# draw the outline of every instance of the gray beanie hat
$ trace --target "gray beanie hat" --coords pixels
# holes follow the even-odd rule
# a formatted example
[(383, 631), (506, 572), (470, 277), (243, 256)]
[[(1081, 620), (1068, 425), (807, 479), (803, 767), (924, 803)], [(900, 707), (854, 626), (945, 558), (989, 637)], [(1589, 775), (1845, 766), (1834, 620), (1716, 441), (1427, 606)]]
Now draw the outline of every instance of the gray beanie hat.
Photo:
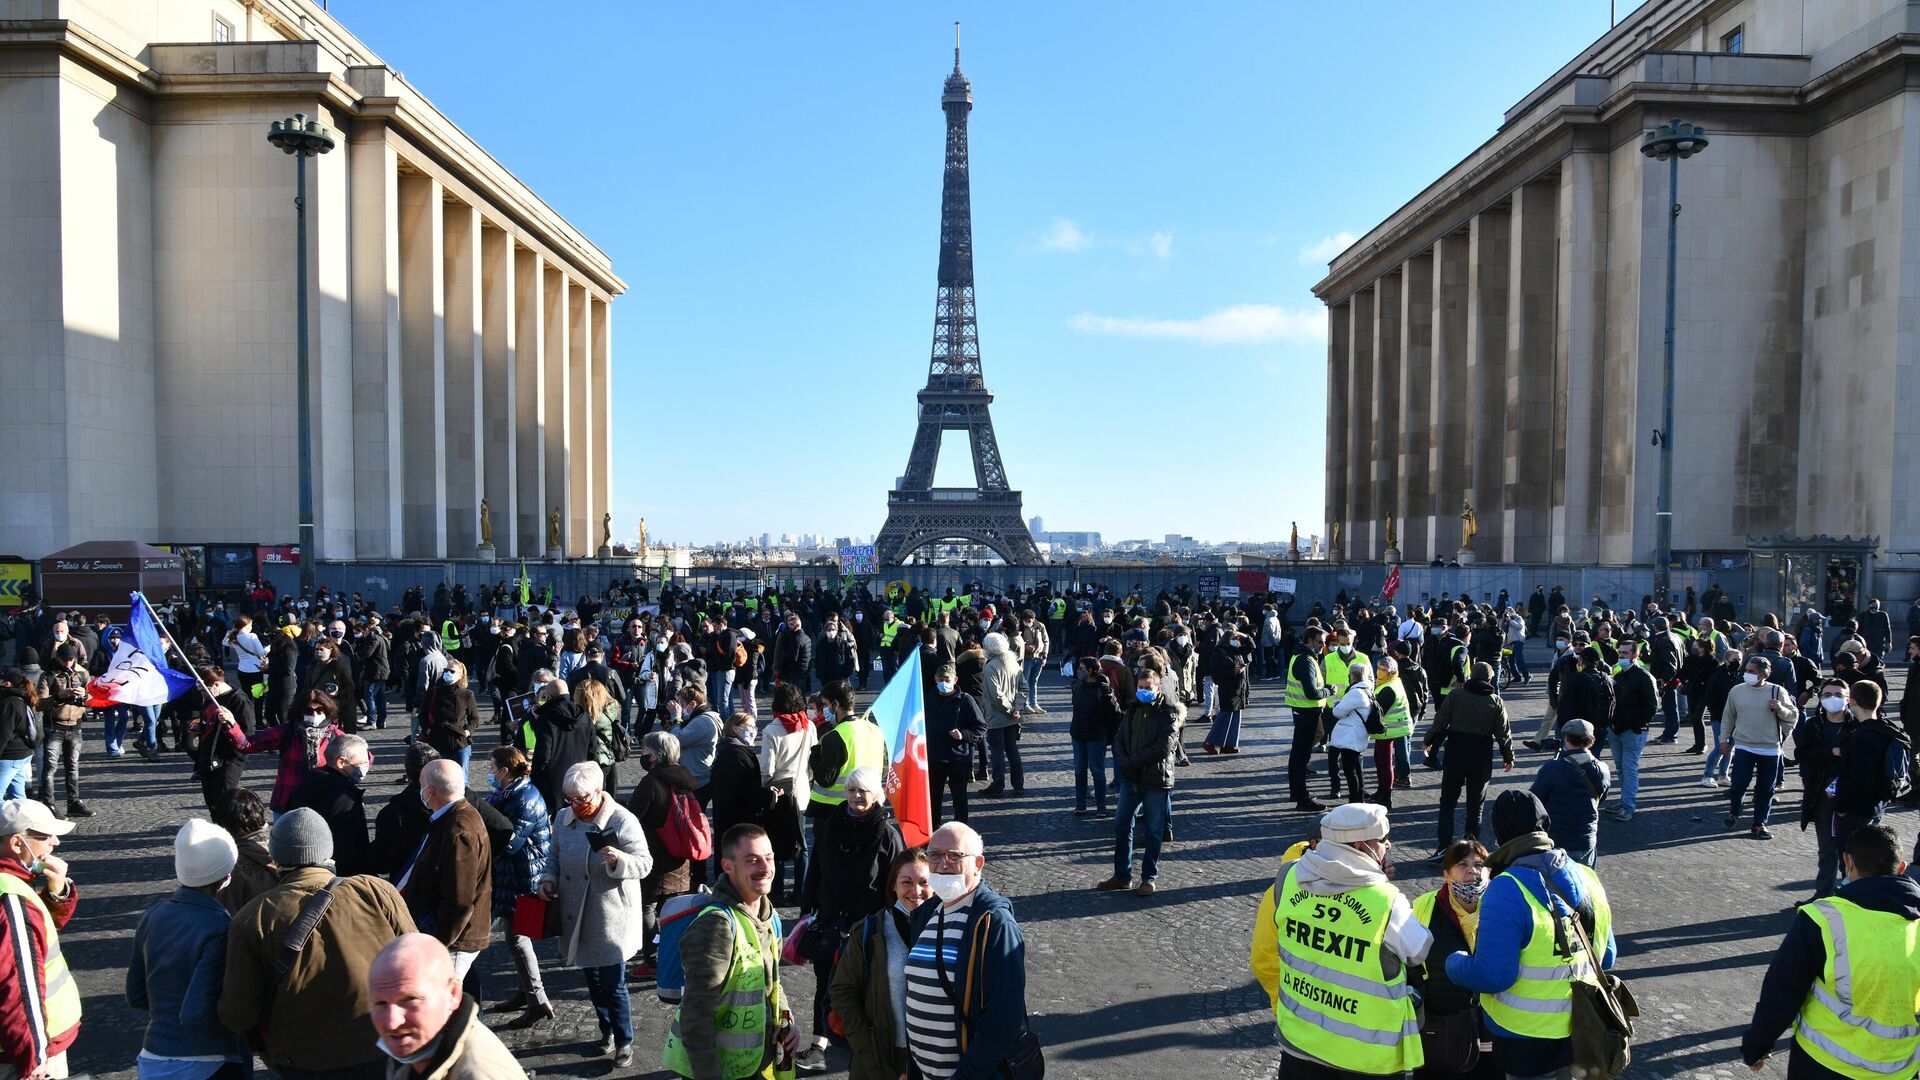
[(310, 808), (301, 807), (284, 814), (272, 825), (269, 842), (269, 854), (281, 869), (304, 866), (332, 866), (334, 851), (333, 837), (324, 819)]

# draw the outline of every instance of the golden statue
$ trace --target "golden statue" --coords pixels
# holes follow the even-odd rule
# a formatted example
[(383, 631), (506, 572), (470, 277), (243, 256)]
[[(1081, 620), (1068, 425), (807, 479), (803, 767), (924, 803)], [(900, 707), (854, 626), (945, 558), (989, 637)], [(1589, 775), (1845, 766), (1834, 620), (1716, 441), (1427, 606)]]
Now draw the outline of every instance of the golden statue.
[(1386, 549), (1392, 551), (1397, 549), (1397, 539), (1394, 518), (1389, 512), (1385, 519), (1386, 541)]
[(1327, 546), (1330, 554), (1339, 548), (1342, 522), (1337, 516), (1332, 523), (1329, 541)]
[(1297, 560), (1299, 553), (1299, 549), (1297, 525), (1297, 521), (1291, 523), (1289, 547), (1290, 558)]
[(603, 530), (602, 547), (611, 547), (611, 513), (603, 513), (602, 530)]
[(561, 548), (561, 517), (559, 508), (556, 506), (551, 512), (548, 522), (547, 547), (554, 549)]
[(644, 516), (640, 519), (639, 526), (639, 549), (643, 554), (647, 549), (647, 535), (646, 520)]
[(487, 499), (483, 496), (479, 508), (479, 531), (482, 544), (491, 545), (492, 541), (492, 530), (490, 516), (490, 505)]
[(1460, 515), (1463, 525), (1461, 551), (1471, 551), (1473, 539), (1479, 531), (1476, 515), (1469, 501), (1463, 500), (1463, 509)]

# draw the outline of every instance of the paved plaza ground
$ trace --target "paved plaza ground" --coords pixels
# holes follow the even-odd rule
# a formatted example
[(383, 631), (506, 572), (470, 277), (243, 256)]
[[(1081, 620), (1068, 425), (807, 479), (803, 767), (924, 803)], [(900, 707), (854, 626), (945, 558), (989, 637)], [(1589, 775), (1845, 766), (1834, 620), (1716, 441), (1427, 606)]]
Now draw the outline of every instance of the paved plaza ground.
[[(1011, 898), (1027, 940), (1028, 1004), (1055, 1080), (1092, 1077), (1272, 1076), (1278, 1057), (1272, 1014), (1246, 966), (1253, 913), (1285, 847), (1302, 836), (1306, 818), (1285, 804), (1284, 762), (1290, 727), (1277, 682), (1256, 683), (1242, 755), (1200, 757), (1200, 732), (1189, 733), (1195, 764), (1177, 772), (1174, 830), (1153, 899), (1091, 891), (1111, 871), (1111, 819), (1074, 818), (1065, 682), (1049, 674), (1041, 703), (1053, 711), (1026, 729), (1027, 793), (1020, 800), (975, 800), (972, 821), (987, 841), (987, 881)], [(1682, 754), (1679, 745), (1648, 747), (1639, 812), (1631, 824), (1604, 823), (1599, 869), (1615, 905), (1620, 974), (1630, 982), (1642, 1008), (1630, 1076), (1747, 1076), (1735, 1053), (1766, 965), (1789, 921), (1789, 905), (1811, 895), (1814, 839), (1796, 828), (1800, 785), (1790, 774), (1769, 843), (1720, 828), (1725, 800), (1698, 786), (1702, 759)], [(172, 887), (171, 837), (184, 819), (202, 808), (183, 759), (105, 761), (94, 740), (85, 763), (86, 797), (99, 814), (68, 836), (64, 849), (83, 897), (63, 940), (85, 995), (85, 1022), (70, 1062), (74, 1073), (130, 1078), (144, 1020), (121, 997), (132, 932), (143, 910)], [(596, 1033), (580, 975), (552, 968), (547, 979), (561, 1017), (531, 1038), (505, 1032), (529, 1069), (544, 1075), (609, 1076), (608, 1060), (581, 1058)], [(1400, 887), (1411, 896), (1435, 886), (1432, 865), (1414, 861), (1432, 852), (1438, 774), (1416, 768), (1415, 790), (1401, 793), (1393, 816)], [(639, 1076), (666, 1076), (657, 1064), (669, 1012), (643, 984), (633, 989)], [(403, 729), (373, 733), (376, 759), (368, 816), (396, 790)], [(1507, 695), (1517, 734), (1530, 734), (1545, 708), (1544, 678)], [(492, 999), (511, 993), (511, 966), (497, 945), (481, 960)], [(1545, 756), (1521, 751), (1513, 774), (1495, 774), (1493, 793), (1529, 782)], [(787, 968), (788, 989), (803, 1018), (814, 991), (811, 971)], [(1901, 810), (1889, 819), (1910, 847), (1915, 817)], [(247, 774), (264, 794), (272, 772), (263, 762)], [(845, 1056), (835, 1050), (826, 1075), (844, 1075)], [(1784, 1052), (1764, 1072), (1785, 1075)], [(1317, 774), (1313, 790), (1324, 798), (1327, 779)]]

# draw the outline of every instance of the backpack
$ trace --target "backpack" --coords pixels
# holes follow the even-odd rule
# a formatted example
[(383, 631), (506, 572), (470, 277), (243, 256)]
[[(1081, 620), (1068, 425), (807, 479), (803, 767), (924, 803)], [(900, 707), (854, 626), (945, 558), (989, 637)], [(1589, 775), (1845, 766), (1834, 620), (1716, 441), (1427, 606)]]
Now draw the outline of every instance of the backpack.
[(658, 831), (664, 853), (673, 858), (692, 861), (710, 859), (712, 852), (711, 828), (705, 814), (692, 792), (673, 791), (666, 819)]
[(626, 725), (616, 717), (609, 725), (611, 736), (608, 748), (614, 762), (628, 761), (632, 751), (631, 735)]
[(1576, 944), (1586, 953), (1597, 981), (1574, 980), (1572, 984), (1571, 1019), (1572, 1068), (1575, 1075), (1590, 1080), (1610, 1080), (1623, 1074), (1630, 1065), (1634, 1018), (1641, 1015), (1635, 998), (1622, 979), (1600, 968), (1601, 953), (1596, 950), (1585, 927), (1583, 912), (1543, 874), (1541, 878), (1551, 894), (1565, 904), (1572, 914), (1564, 916), (1552, 908), (1557, 946), (1562, 955), (1572, 956)]
[[(663, 1003), (678, 1004), (684, 995), (685, 973), (679, 949), (684, 934), (695, 918), (708, 909), (719, 905), (718, 899), (703, 885), (693, 892), (668, 898), (661, 904), (656, 939), (656, 994)], [(773, 933), (776, 940), (784, 940), (785, 935), (779, 915), (775, 912), (773, 918)]]

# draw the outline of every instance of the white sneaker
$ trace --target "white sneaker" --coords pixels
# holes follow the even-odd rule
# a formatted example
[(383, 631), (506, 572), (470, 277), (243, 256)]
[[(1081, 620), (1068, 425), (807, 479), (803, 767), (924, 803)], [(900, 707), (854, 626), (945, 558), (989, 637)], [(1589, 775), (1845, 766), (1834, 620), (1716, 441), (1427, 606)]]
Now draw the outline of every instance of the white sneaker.
[(1708, 776), (1700, 781), (1700, 786), (1717, 790), (1720, 786), (1719, 780)]

